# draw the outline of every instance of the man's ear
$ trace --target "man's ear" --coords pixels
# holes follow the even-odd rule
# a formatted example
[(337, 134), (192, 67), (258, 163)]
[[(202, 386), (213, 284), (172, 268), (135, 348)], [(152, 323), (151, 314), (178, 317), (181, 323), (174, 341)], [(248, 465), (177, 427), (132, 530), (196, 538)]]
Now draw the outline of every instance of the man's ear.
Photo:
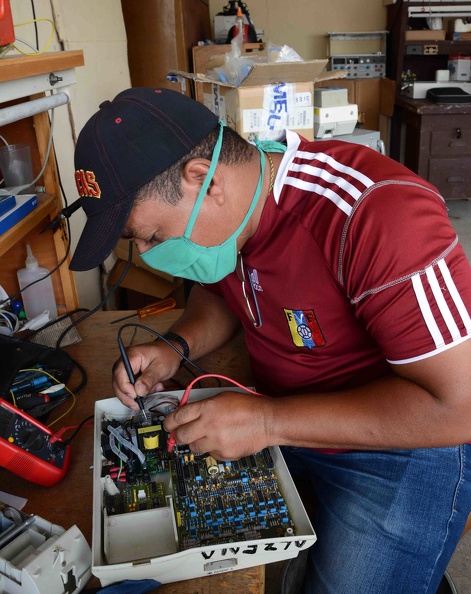
[[(185, 190), (185, 186), (191, 192), (198, 193), (205, 179), (210, 167), (210, 160), (199, 158), (194, 158), (186, 163), (183, 170), (182, 189)], [(221, 204), (225, 201), (224, 180), (224, 176), (221, 171), (221, 167), (217, 166), (207, 191), (207, 195), (211, 196), (217, 203)]]

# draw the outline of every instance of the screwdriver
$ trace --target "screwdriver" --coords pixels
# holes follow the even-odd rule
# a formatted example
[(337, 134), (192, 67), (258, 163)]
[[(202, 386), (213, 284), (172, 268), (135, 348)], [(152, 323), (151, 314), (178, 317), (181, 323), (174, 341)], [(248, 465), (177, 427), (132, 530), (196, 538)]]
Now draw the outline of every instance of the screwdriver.
[(176, 307), (176, 300), (173, 298), (167, 298), (162, 300), (137, 309), (135, 314), (131, 314), (116, 320), (112, 321), (111, 324), (117, 323), (130, 318), (137, 316), (139, 316), (140, 319), (166, 311), (172, 309)]

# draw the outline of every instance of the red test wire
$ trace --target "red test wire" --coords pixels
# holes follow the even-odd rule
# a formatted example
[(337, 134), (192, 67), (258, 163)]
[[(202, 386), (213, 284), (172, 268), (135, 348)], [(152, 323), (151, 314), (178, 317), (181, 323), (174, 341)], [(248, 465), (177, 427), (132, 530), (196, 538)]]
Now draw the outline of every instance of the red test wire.
[[(180, 407), (186, 404), (189, 398), (190, 392), (194, 384), (198, 382), (203, 379), (210, 378), (216, 378), (224, 380), (229, 382), (246, 391), (247, 392), (257, 396), (265, 396), (260, 393), (250, 389), (244, 386), (236, 381), (224, 376), (217, 374), (205, 374), (194, 379), (189, 383), (185, 390), (181, 400), (179, 406)], [(169, 454), (177, 444), (174, 438), (174, 433), (173, 431), (167, 441), (167, 447)]]

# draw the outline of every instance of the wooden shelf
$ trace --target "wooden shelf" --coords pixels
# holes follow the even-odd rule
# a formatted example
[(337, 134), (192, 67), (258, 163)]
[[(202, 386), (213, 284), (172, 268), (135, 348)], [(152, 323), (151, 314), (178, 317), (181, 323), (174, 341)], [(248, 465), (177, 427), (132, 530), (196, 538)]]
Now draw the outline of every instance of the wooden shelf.
[[(464, 54), (471, 53), (471, 41), (467, 40), (461, 40), (457, 41), (451, 40), (404, 40), (404, 49), (409, 46), (437, 46), (437, 53), (446, 55), (453, 54)], [(415, 55), (422, 55), (428, 59), (429, 55), (423, 53)]]
[[(16, 271), (24, 266), (25, 256), (25, 244), (30, 244), (35, 255), (41, 265), (51, 270), (60, 262), (65, 261), (52, 276), (55, 297), (60, 314), (78, 308), (78, 298), (74, 275), (68, 268), (69, 261), (67, 229), (64, 227), (54, 233), (48, 232), (41, 234), (42, 229), (54, 218), (62, 207), (61, 192), (53, 146), (44, 171), (37, 184), (45, 187), (46, 194), (38, 195), (38, 207), (0, 237), (0, 283), (9, 295), (18, 291)], [(26, 97), (32, 99), (43, 95), (36, 90), (34, 79), (48, 73), (71, 70), (84, 64), (83, 51), (54, 52), (31, 56), (20, 56), (2, 59), (0, 63), (0, 103), (11, 104), (5, 98), (5, 89), (18, 82), (26, 92)], [(10, 144), (23, 143), (30, 145), (33, 165), (33, 171), (39, 171), (46, 157), (50, 130), (49, 120), (46, 111), (36, 115), (2, 126), (2, 135)]]
[(84, 64), (83, 52), (79, 50), (64, 52), (54, 52), (31, 56), (17, 56), (10, 58), (5, 58), (0, 61), (0, 82), (3, 82), (56, 71), (83, 66)]
[(11, 247), (22, 239), (35, 227), (44, 219), (53, 217), (57, 211), (57, 207), (58, 199), (52, 196), (40, 195), (38, 198), (38, 206), (31, 212), (14, 226), (0, 236), (0, 257), (4, 255)]

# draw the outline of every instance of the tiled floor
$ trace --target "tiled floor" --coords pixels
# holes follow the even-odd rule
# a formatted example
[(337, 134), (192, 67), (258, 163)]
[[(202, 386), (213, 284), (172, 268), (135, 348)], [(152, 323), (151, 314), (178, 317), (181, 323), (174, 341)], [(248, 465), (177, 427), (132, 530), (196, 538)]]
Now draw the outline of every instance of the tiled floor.
[[(447, 571), (456, 589), (457, 594), (471, 594), (471, 532), (462, 538), (452, 558)], [(450, 219), (466, 252), (469, 259), (471, 262), (471, 200), (467, 201), (451, 201), (447, 202), (447, 206)], [(266, 594), (299, 594), (294, 592), (285, 593), (280, 591), (280, 580), (283, 563), (274, 563), (266, 566), (266, 583), (265, 590)], [(406, 594), (415, 594), (413, 593), (403, 593)]]

